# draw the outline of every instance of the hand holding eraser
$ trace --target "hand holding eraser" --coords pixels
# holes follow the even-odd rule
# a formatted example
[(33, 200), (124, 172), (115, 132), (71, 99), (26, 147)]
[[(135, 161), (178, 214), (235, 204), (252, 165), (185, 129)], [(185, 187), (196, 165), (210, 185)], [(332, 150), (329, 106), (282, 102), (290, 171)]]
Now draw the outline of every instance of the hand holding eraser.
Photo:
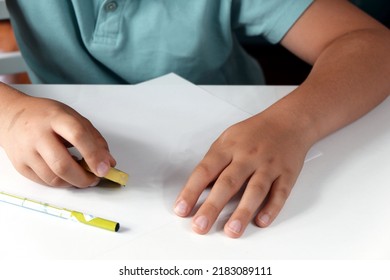
[[(130, 176), (126, 173), (120, 170), (113, 167), (111, 167), (106, 175), (107, 176), (102, 177), (104, 178), (111, 181), (121, 185), (124, 186), (127, 184), (129, 177)], [(92, 172), (83, 158), (79, 162), (84, 169), (90, 172)]]

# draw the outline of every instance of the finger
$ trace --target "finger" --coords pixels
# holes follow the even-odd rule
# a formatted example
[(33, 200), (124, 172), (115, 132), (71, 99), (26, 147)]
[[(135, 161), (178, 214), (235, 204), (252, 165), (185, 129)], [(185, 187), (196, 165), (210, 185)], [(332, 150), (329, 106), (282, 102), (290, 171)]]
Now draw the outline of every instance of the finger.
[(175, 203), (174, 210), (177, 215), (184, 217), (188, 215), (193, 208), (199, 198), (201, 194), (209, 184), (215, 180), (221, 172), (230, 162), (230, 158), (223, 154), (210, 151), (206, 155), (204, 159), (196, 166), (193, 172), (190, 176), (187, 182), (178, 196)]
[(257, 212), (260, 206), (263, 202), (267, 195), (271, 187), (272, 183), (274, 177), (267, 172), (260, 172), (258, 171), (253, 174), (248, 182), (248, 183), (241, 199), (236, 209), (231, 216), (228, 221), (225, 225), (224, 230), (229, 237), (236, 238), (240, 237), (243, 233), (250, 222)]
[(45, 185), (56, 187), (68, 187), (72, 185), (70, 183), (65, 181), (54, 173), (49, 167), (39, 154), (35, 154), (32, 159), (29, 159), (29, 162), (34, 163), (28, 168), (39, 178), (39, 182), (40, 181)]
[(110, 165), (116, 163), (109, 151), (107, 142), (88, 120), (80, 116), (80, 120), (71, 115), (62, 115), (60, 119), (57, 119), (52, 122), (52, 127), (55, 132), (75, 147), (81, 154), (92, 171), (99, 177), (104, 177), (112, 166)]
[(294, 181), (282, 176), (276, 179), (272, 186), (270, 191), (269, 196), (264, 206), (259, 212), (256, 217), (255, 222), (259, 227), (266, 227), (270, 225), (274, 220), (277, 216), (283, 207), (290, 193), (294, 183)]
[(220, 175), (214, 185), (207, 198), (197, 212), (193, 219), (192, 227), (195, 232), (202, 234), (204, 234), (208, 232), (222, 210), (231, 199), (241, 188), (247, 179), (252, 174), (253, 170), (250, 166), (242, 163), (232, 162)]
[(109, 162), (111, 167), (115, 167), (117, 163), (115, 159), (112, 155), (113, 154), (109, 153)]
[(72, 156), (68, 151), (58, 139), (54, 137), (48, 137), (37, 146), (37, 150), (40, 155), (54, 174), (63, 180), (76, 187), (83, 188), (96, 185), (98, 182), (99, 178), (90, 173), (86, 171), (74, 160)]
[(20, 173), (27, 178), (39, 184), (44, 185), (48, 185), (45, 181), (41, 179), (33, 169), (26, 165), (21, 166), (20, 168), (20, 166), (16, 168), (19, 173)]

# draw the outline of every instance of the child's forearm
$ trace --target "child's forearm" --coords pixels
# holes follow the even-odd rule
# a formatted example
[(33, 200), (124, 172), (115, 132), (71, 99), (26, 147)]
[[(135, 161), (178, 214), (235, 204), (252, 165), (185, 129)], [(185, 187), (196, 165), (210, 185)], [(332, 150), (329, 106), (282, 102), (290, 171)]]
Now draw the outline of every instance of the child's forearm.
[(0, 146), (2, 146), (2, 140), (1, 142), (2, 137), (6, 132), (6, 124), (10, 122), (8, 120), (13, 113), (10, 111), (12, 111), (14, 106), (12, 105), (17, 104), (17, 103), (19, 99), (25, 97), (26, 95), (1, 82), (0, 83)]
[(277, 103), (274, 107), (286, 108), (292, 111), (297, 118), (302, 120), (303, 129), (310, 133), (311, 139), (314, 142), (357, 119), (372, 109), (384, 100), (390, 93), (390, 31), (384, 30), (366, 30), (356, 31), (338, 38), (323, 51), (316, 61), (310, 74), (306, 81), (292, 93)]

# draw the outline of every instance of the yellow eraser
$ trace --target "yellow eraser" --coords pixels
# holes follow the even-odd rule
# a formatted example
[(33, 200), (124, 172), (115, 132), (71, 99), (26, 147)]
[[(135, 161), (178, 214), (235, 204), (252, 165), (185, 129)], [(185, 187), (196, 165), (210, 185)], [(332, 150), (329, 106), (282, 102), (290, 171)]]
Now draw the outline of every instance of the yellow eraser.
[(120, 170), (113, 167), (111, 167), (109, 171), (105, 177), (104, 178), (119, 184), (123, 186), (125, 186), (127, 183), (129, 176), (128, 174)]
[[(119, 184), (123, 186), (124, 186), (127, 184), (129, 177), (130, 176), (126, 173), (120, 170), (113, 167), (112, 166), (104, 178), (111, 181)], [(88, 166), (84, 159), (83, 159), (79, 161), (81, 162), (80, 163), (83, 168), (90, 172), (92, 172)]]

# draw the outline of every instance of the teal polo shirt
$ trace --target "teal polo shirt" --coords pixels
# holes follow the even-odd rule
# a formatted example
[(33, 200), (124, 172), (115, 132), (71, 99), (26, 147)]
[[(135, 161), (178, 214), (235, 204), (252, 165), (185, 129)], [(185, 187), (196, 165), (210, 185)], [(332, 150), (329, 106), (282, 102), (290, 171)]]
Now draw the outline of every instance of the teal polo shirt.
[(238, 35), (255, 36), (261, 35), (271, 43), (278, 43), (313, 0), (148, 0), (7, 0), (7, 4), (19, 46), (28, 66), (28, 70), (31, 80), (36, 83), (131, 84), (140, 82), (173, 72), (197, 84), (264, 84), (264, 79), (258, 63), (244, 51), (237, 39)]

